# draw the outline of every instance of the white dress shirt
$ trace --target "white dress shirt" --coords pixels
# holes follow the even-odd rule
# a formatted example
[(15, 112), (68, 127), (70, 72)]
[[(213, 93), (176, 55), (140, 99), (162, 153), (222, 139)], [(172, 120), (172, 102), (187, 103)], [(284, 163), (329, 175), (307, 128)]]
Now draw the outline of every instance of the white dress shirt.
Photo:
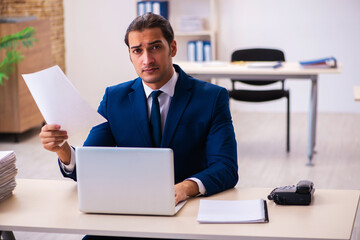
[[(172, 97), (174, 94), (176, 83), (178, 79), (178, 74), (174, 68), (174, 73), (170, 80), (163, 86), (159, 90), (163, 91), (158, 98), (160, 108), (161, 122), (162, 132), (163, 132)], [(143, 86), (145, 94), (147, 98), (148, 114), (148, 119), (150, 119), (151, 108), (152, 106), (152, 97), (151, 92), (155, 91), (148, 86), (142, 81)], [(70, 164), (66, 165), (61, 162), (62, 167), (65, 172), (70, 173), (74, 170), (76, 161), (75, 156), (75, 150), (71, 147), (71, 157)], [(206, 192), (205, 186), (203, 184), (200, 179), (194, 178), (187, 179), (196, 182), (199, 188), (199, 193), (203, 196)]]

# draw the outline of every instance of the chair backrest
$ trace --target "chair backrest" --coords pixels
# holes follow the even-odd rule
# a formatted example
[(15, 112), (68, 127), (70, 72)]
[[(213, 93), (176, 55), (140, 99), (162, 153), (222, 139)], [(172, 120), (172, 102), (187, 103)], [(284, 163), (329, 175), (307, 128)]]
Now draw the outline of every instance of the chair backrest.
[[(234, 61), (285, 61), (285, 56), (283, 52), (283, 51), (277, 49), (259, 48), (253, 48), (251, 49), (245, 49), (237, 50), (232, 53), (231, 59), (232, 63)], [(281, 79), (273, 81), (251, 81), (232, 79), (234, 81), (239, 81), (243, 82), (247, 84), (256, 85), (264, 85), (271, 84), (278, 81), (282, 81), (285, 79)]]

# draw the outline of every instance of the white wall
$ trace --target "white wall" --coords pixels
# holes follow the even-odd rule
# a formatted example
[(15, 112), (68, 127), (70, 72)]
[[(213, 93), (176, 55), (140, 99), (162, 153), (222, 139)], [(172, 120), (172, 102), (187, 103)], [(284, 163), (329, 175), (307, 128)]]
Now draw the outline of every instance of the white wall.
[[(256, 47), (274, 47), (284, 50), (288, 61), (305, 60), (333, 55), (344, 65), (342, 73), (338, 75), (320, 75), (319, 84), (318, 112), (353, 112), (360, 113), (360, 104), (353, 101), (353, 85), (360, 85), (360, 1), (354, 0), (340, 1), (336, 0), (300, 1), (274, 0), (219, 0), (218, 12), (219, 16), (218, 55), (220, 60), (229, 60), (232, 51), (239, 48)], [(112, 85), (135, 78), (136, 74), (129, 60), (126, 46), (123, 42), (124, 34), (128, 25), (135, 16), (135, 1), (103, 0), (64, 0), (65, 15), (66, 53), (67, 74), (88, 102), (96, 108), (103, 95), (106, 86)], [(291, 91), (291, 106), (292, 112), (302, 112), (308, 110), (309, 104), (310, 82), (305, 80), (287, 81), (286, 85)], [(239, 103), (233, 103), (232, 107), (246, 111), (284, 111), (285, 99), (280, 101), (263, 104)], [(184, 48), (178, 51), (186, 51)]]
[(136, 15), (135, 5), (133, 1), (105, 0), (64, 0), (65, 30), (66, 60), (66, 74), (87, 101), (96, 109), (101, 100), (107, 86), (114, 85), (138, 77), (129, 60), (127, 48), (123, 40), (126, 28)]
[[(319, 86), (318, 111), (329, 112), (360, 112), (359, 103), (353, 101), (353, 85), (360, 85), (360, 1), (354, 0), (343, 1), (331, 0), (320, 0), (316, 1), (306, 0), (298, 1), (276, 0), (272, 1), (262, 0), (220, 0), (219, 9), (220, 14), (219, 41), (219, 58), (223, 60), (229, 60), (232, 51), (238, 48), (269, 46), (282, 49), (285, 53), (287, 61), (297, 61), (334, 55), (344, 66), (341, 75), (319, 75)], [(292, 111), (308, 111), (310, 82), (302, 80), (296, 81), (287, 81), (286, 85), (291, 91), (291, 105)], [(281, 101), (277, 103), (272, 102), (268, 104), (235, 104), (240, 108), (248, 110), (254, 109), (280, 111), (284, 111), (284, 102)]]

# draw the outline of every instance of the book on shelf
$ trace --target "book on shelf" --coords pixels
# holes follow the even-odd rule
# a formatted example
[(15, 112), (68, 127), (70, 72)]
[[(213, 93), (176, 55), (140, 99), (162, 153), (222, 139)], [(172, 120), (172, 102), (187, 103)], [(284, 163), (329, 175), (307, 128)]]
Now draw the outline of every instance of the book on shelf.
[(335, 57), (325, 57), (327, 58), (313, 59), (314, 60), (301, 61), (299, 62), (300, 64), (303, 68), (336, 68), (337, 66), (337, 61)]
[(198, 40), (196, 41), (189, 41), (187, 45), (188, 52), (187, 53), (188, 58), (187, 56), (188, 61), (193, 62), (207, 62), (211, 61), (212, 57), (211, 48), (211, 42), (209, 41)]
[(151, 12), (155, 14), (160, 15), (167, 19), (168, 19), (169, 12), (168, 9), (168, 1), (138, 1), (137, 4), (137, 12), (138, 16), (140, 16), (148, 12)]
[(23, 16), (19, 17), (9, 16), (0, 16), (0, 23), (17, 23), (21, 22), (32, 21), (37, 19), (37, 16)]
[(265, 223), (269, 222), (266, 200), (262, 199), (250, 200), (207, 200), (201, 199), (199, 209), (197, 220), (200, 223)]

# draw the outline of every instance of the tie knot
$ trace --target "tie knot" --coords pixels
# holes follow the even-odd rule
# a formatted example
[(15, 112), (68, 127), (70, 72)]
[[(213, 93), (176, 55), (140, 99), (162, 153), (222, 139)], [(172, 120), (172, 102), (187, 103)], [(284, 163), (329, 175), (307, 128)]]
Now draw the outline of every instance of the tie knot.
[(150, 94), (152, 94), (152, 98), (155, 99), (159, 98), (157, 97), (163, 92), (161, 90), (158, 90), (154, 91)]

